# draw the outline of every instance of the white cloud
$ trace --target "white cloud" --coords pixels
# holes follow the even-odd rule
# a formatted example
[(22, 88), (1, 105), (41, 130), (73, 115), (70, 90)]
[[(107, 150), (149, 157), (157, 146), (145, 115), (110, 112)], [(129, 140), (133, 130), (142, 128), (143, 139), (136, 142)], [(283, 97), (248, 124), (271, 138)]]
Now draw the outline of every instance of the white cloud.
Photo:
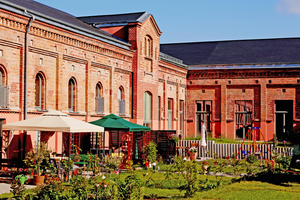
[(277, 10), (281, 12), (289, 14), (293, 14), (300, 15), (300, 0), (278, 0), (278, 1), (276, 5)]

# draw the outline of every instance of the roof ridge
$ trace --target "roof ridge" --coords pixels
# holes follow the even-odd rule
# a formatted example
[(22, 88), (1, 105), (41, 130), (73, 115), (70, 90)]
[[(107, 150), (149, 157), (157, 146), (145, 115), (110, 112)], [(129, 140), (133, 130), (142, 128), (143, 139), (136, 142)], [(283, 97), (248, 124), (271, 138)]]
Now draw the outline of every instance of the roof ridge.
[(169, 43), (159, 44), (162, 45), (174, 45), (191, 44), (208, 43), (213, 43), (230, 42), (238, 42), (242, 41), (240, 42), (251, 41), (261, 41), (265, 40), (263, 41), (270, 40), (279, 40), (296, 39), (300, 39), (300, 37), (289, 37), (285, 38), (269, 38), (255, 39), (251, 39), (229, 40), (212, 41), (207, 41), (191, 42), (183, 42), (173, 43)]
[(118, 14), (113, 14), (99, 15), (84, 16), (76, 17), (78, 18), (82, 18), (97, 17), (112, 16), (128, 15), (137, 14), (141, 13), (139, 14), (145, 13), (143, 15), (148, 12), (144, 11), (141, 11), (141, 12), (126, 13)]

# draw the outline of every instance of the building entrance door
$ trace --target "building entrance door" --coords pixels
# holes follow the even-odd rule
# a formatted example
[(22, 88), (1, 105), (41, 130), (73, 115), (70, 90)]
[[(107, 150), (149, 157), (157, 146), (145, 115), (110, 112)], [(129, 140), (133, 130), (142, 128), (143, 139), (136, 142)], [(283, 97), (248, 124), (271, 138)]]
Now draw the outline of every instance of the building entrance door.
[(201, 135), (201, 128), (203, 124), (205, 124), (207, 132), (211, 132), (212, 130), (212, 101), (208, 100), (204, 101), (198, 100), (196, 102), (197, 106), (196, 117), (196, 135), (199, 136)]
[(275, 100), (275, 129), (276, 135), (278, 140), (288, 140), (291, 132), (292, 132), (293, 118), (293, 101), (291, 100)]
[[(251, 127), (252, 125), (252, 110), (253, 104), (252, 106), (252, 101), (248, 100), (244, 101), (243, 100), (239, 101), (235, 101), (235, 120), (236, 132), (235, 139), (244, 139), (245, 136), (250, 126)], [(251, 140), (251, 133), (247, 139)]]

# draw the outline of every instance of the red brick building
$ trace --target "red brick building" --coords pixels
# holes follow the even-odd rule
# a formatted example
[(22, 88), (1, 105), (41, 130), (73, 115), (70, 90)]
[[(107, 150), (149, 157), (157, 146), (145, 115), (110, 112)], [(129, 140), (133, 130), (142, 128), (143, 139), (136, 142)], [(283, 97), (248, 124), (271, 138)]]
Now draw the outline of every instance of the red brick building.
[(298, 54), (300, 46), (300, 38), (286, 38), (282, 39), (248, 40), (193, 43), (169, 44), (161, 45), (161, 51), (178, 58), (182, 59), (189, 68), (187, 79), (187, 135), (199, 134), (199, 129), (204, 122), (214, 137), (222, 136), (233, 139), (243, 139), (247, 131), (249, 126), (259, 127), (263, 136), (268, 140), (272, 140), (275, 132), (278, 139), (285, 140), (292, 140), (299, 128), (300, 117), (299, 106), (300, 70), (299, 66), (300, 58)]
[[(199, 134), (200, 127), (204, 122), (214, 138), (222, 136), (234, 139), (242, 139), (250, 125), (259, 127), (267, 140), (271, 140), (275, 131), (279, 139), (287, 139), (299, 129), (300, 115), (299, 65), (300, 59), (298, 55), (300, 44), (300, 38), (257, 40), (164, 44), (160, 44), (161, 31), (152, 15), (146, 12), (112, 15), (77, 17), (31, 0), (3, 0), (0, 5), (0, 69), (1, 75), (0, 118), (5, 118), (4, 124), (34, 117), (50, 110), (58, 110), (68, 114), (72, 117), (89, 122), (111, 113), (116, 114), (132, 122), (149, 126), (153, 130), (175, 130), (184, 136), (194, 136)], [(23, 142), (22, 132), (15, 132), (14, 138), (6, 152), (19, 149)], [(61, 152), (62, 133), (56, 133), (50, 139), (52, 151)], [(27, 144), (30, 148), (38, 138), (38, 133), (28, 133)], [(3, 144), (9, 144), (7, 134)]]
[[(9, 123), (37, 116), (50, 110), (58, 110), (68, 114), (72, 117), (89, 122), (96, 120), (107, 114), (113, 113), (133, 122), (149, 126), (154, 130), (177, 130), (184, 134), (184, 110), (186, 91), (187, 66), (180, 60), (164, 54), (160, 54), (160, 38), (161, 32), (152, 15), (145, 12), (119, 15), (88, 17), (77, 18), (69, 14), (31, 0), (20, 1), (16, 0), (8, 0), (2, 2), (0, 6), (0, 50), (1, 92), (0, 118), (5, 118), (4, 123)], [(23, 147), (24, 139), (22, 132), (14, 132), (14, 137), (6, 152), (12, 152)], [(62, 151), (62, 133), (56, 133), (50, 139), (50, 148), (58, 153)], [(28, 132), (27, 147), (31, 148), (40, 135), (33, 132)], [(5, 136), (4, 146), (8, 145), (8, 135)], [(123, 24), (118, 24), (118, 19), (123, 19)], [(92, 23), (88, 21), (96, 19)], [(14, 157), (11, 153), (8, 157)]]

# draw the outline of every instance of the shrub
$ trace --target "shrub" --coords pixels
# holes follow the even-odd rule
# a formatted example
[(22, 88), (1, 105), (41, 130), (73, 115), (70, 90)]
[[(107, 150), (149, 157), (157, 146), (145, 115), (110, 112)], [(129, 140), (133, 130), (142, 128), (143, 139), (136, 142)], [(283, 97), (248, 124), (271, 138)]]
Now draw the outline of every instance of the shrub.
[(145, 155), (147, 160), (148, 160), (152, 163), (154, 163), (156, 161), (157, 157), (157, 144), (152, 141), (150, 141), (143, 149), (142, 151)]

